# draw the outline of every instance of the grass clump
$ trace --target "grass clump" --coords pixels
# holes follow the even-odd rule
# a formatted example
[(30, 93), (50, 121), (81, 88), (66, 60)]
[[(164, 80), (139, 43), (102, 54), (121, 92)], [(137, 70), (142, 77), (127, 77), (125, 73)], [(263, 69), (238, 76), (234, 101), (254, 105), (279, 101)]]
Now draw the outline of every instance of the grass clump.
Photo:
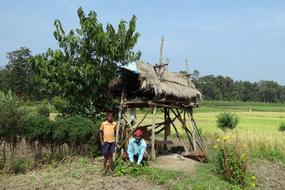
[(217, 117), (217, 126), (223, 130), (232, 129), (236, 128), (238, 124), (239, 120), (238, 116), (234, 113), (230, 112), (222, 112), (224, 113), (220, 113)]
[(9, 167), (8, 169), (9, 173), (16, 174), (25, 173), (28, 169), (29, 165), (29, 161), (26, 159), (13, 159), (10, 163)]
[(283, 131), (281, 132), (285, 131), (285, 122), (281, 122), (279, 125), (279, 131)]

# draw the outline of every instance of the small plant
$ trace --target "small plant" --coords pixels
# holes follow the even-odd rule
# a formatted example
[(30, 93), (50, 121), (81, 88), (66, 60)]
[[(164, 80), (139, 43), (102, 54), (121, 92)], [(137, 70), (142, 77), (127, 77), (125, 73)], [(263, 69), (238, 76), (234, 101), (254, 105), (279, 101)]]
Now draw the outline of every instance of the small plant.
[(9, 172), (15, 174), (25, 173), (27, 171), (29, 164), (28, 160), (24, 159), (14, 159), (16, 160), (12, 160), (9, 167)]
[(50, 113), (50, 111), (48, 107), (49, 106), (44, 105), (40, 107), (39, 106), (38, 113), (41, 115), (47, 117), (49, 117)]
[(222, 112), (224, 113), (220, 113), (217, 117), (217, 126), (223, 130), (232, 129), (236, 128), (238, 124), (239, 120), (238, 116), (234, 113), (228, 112)]
[(279, 131), (285, 131), (285, 122), (283, 122), (279, 124)]
[(238, 185), (243, 188), (250, 187), (250, 185), (252, 189), (253, 184), (253, 182), (255, 186), (255, 181), (251, 180), (250, 177), (250, 173), (248, 172), (249, 162), (249, 154), (248, 149), (246, 145), (241, 145), (237, 139), (236, 142), (230, 142), (228, 136), (222, 137), (224, 138), (219, 137), (217, 138), (216, 143), (213, 148), (217, 150), (216, 155), (216, 157), (215, 161), (217, 169), (217, 173), (221, 175), (223, 179), (224, 179), (230, 182), (231, 184)]
[(115, 168), (115, 172), (116, 176), (122, 176), (126, 175), (137, 176), (142, 174), (146, 171), (146, 167), (140, 166), (142, 165), (137, 165), (127, 162), (126, 162), (122, 160), (121, 160), (117, 162)]

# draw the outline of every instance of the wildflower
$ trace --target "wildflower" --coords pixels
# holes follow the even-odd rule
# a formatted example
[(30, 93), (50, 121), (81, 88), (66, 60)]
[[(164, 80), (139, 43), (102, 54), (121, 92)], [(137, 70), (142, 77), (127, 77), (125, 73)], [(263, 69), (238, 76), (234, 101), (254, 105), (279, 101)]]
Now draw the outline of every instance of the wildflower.
[(223, 137), (224, 142), (225, 141), (228, 141), (229, 140), (229, 136), (227, 135)]
[(218, 148), (218, 145), (216, 144), (212, 147), (216, 149)]
[(217, 142), (220, 142), (222, 140), (219, 138), (217, 138)]
[(246, 144), (241, 145), (245, 148), (247, 147)]
[(251, 187), (255, 187), (257, 185), (255, 183), (251, 183)]
[(251, 179), (254, 180), (256, 179), (256, 176), (252, 175), (254, 176), (251, 176)]

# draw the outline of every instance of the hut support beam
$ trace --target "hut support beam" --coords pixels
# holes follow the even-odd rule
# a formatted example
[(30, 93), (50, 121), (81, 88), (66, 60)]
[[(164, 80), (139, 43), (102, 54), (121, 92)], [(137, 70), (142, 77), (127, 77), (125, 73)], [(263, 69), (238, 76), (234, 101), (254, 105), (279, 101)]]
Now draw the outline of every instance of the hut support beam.
[(176, 135), (178, 139), (181, 143), (183, 146), (186, 153), (188, 153), (189, 152), (186, 146), (183, 141), (180, 137), (179, 133), (176, 127), (175, 126), (175, 125), (172, 121), (171, 124), (173, 127), (176, 133)]
[(204, 142), (200, 133), (196, 125), (196, 123), (193, 116), (192, 110), (189, 110), (188, 113), (190, 120), (190, 122), (195, 131), (197, 135), (197, 142), (199, 143), (197, 143), (199, 147), (202, 151), (207, 153), (207, 151), (205, 147)]
[(153, 109), (152, 127), (152, 131), (151, 146), (151, 154), (153, 161), (156, 157), (155, 146), (155, 126), (156, 116), (156, 112), (157, 108), (155, 106)]
[[(118, 118), (117, 126), (116, 131), (116, 137), (115, 141), (116, 139), (116, 144), (118, 144), (119, 138), (119, 133), (121, 126), (121, 119), (123, 110), (124, 94), (124, 90), (122, 90), (120, 104)], [(117, 147), (115, 147), (115, 154), (113, 156), (113, 160), (114, 160), (117, 153)]]
[[(165, 126), (164, 129), (164, 141), (167, 141), (168, 136), (170, 133), (170, 124), (171, 118), (170, 120), (169, 110), (168, 108), (164, 108), (164, 123), (165, 121), (164, 126)], [(163, 148), (164, 148), (165, 152), (167, 149), (167, 145), (165, 144)]]

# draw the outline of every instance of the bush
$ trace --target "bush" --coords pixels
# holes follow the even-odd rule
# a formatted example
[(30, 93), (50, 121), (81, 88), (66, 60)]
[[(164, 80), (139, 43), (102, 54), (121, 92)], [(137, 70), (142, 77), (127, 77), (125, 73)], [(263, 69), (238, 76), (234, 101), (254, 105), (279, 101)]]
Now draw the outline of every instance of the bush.
[(279, 124), (279, 131), (285, 131), (285, 122), (283, 122)]
[[(23, 129), (22, 130), (25, 114), (20, 108), (21, 102), (15, 95), (10, 92), (6, 93), (8, 94), (0, 94), (0, 139), (5, 142), (3, 143), (5, 144), (9, 144), (12, 149), (12, 157), (13, 157), (15, 150), (16, 152), (16, 147), (21, 140), (22, 133)], [(3, 149), (4, 154), (5, 155), (5, 149)], [(4, 155), (4, 161), (5, 163), (5, 158), (6, 159)]]
[(44, 146), (48, 144), (50, 144), (50, 142), (52, 138), (52, 133), (51, 135), (52, 126), (51, 121), (46, 117), (42, 115), (31, 115), (25, 120), (24, 129), (24, 136), (27, 142), (32, 143), (39, 142), (40, 145)]
[(38, 112), (40, 115), (47, 117), (49, 117), (50, 113), (50, 111), (47, 105), (43, 105), (39, 107)]
[(51, 102), (52, 104), (58, 112), (64, 115), (66, 115), (68, 112), (68, 102), (64, 99), (60, 97), (57, 96), (53, 98)]
[(12, 160), (9, 167), (9, 172), (14, 174), (25, 173), (27, 171), (29, 164), (28, 160), (24, 159), (15, 159), (17, 160)]
[(220, 113), (217, 117), (217, 126), (223, 130), (232, 129), (236, 128), (238, 124), (239, 120), (238, 116), (234, 113), (228, 112), (223, 112), (225, 113)]
[(227, 136), (223, 137), (225, 138), (218, 138), (217, 140), (217, 144), (213, 146), (217, 150), (216, 152), (215, 161), (217, 169), (218, 174), (220, 174), (224, 180), (226, 180), (232, 184), (237, 185), (238, 185), (244, 188), (252, 186), (255, 186), (255, 182), (250, 179), (250, 173), (248, 172), (249, 162), (249, 153), (248, 149), (246, 145), (241, 146), (237, 139), (234, 143), (227, 141), (229, 140)]
[(53, 120), (52, 135), (52, 140), (54, 145), (58, 147), (59, 146), (63, 145), (64, 143), (68, 144), (69, 147), (71, 151), (78, 153), (86, 153), (86, 152), (91, 154), (94, 155), (98, 154), (99, 142), (99, 125), (94, 123), (92, 120), (85, 118), (81, 116), (71, 116), (73, 117), (64, 118), (60, 118), (54, 121)]
[(72, 147), (73, 151), (82, 152), (86, 152), (85, 145), (90, 145), (94, 146), (95, 149), (96, 147), (96, 137), (98, 140), (99, 134), (99, 126), (94, 125), (94, 123), (92, 120), (78, 116), (74, 116), (67, 119), (66, 118), (66, 123), (68, 130), (68, 144)]

